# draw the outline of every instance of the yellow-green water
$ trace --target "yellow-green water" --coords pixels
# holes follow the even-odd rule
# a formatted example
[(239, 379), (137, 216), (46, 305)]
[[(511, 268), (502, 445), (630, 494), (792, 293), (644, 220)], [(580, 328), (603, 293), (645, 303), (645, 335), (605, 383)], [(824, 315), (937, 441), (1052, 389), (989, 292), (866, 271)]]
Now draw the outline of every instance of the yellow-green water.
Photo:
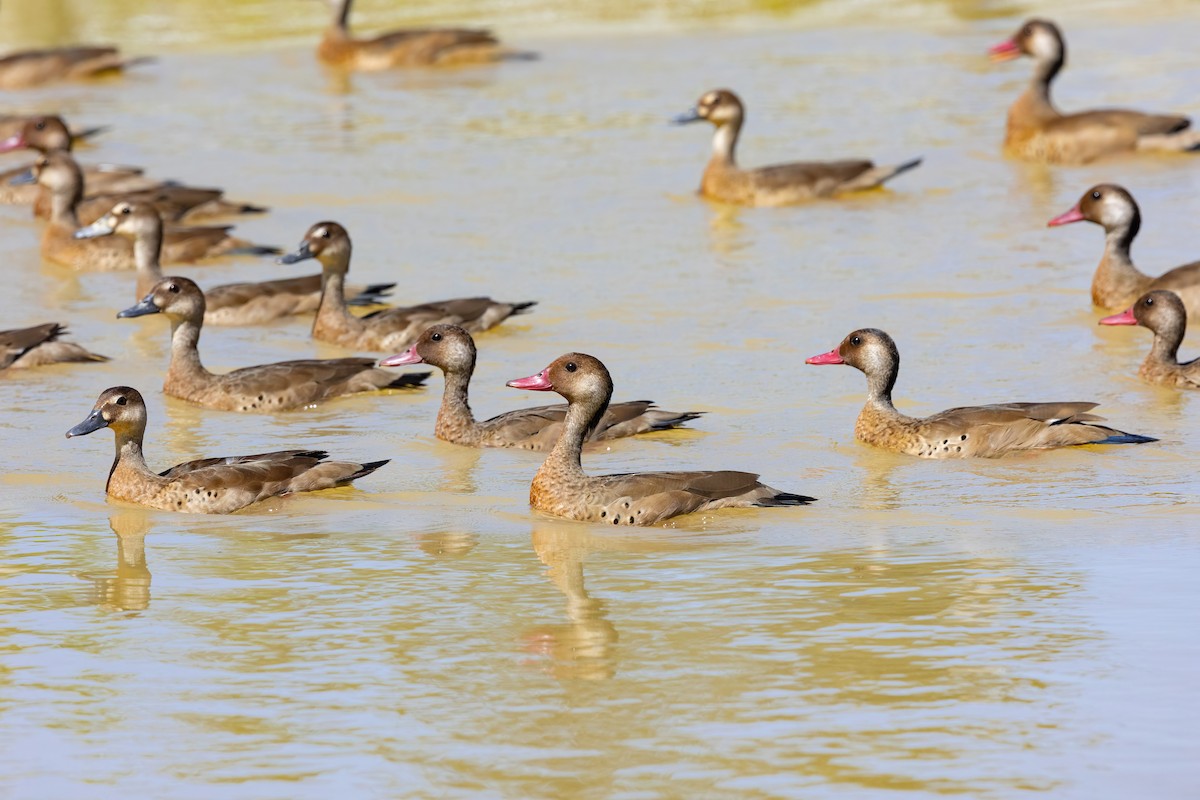
[[(607, 361), (621, 397), (710, 412), (690, 430), (619, 443), (586, 461), (598, 471), (706, 467), (755, 469), (772, 485), (820, 497), (809, 509), (726, 512), (666, 530), (609, 530), (534, 516), (525, 503), (538, 455), (454, 448), (431, 437), (441, 378), (421, 395), (356, 398), (272, 419), (199, 410), (161, 396), (167, 321), (113, 319), (133, 298), (132, 275), (78, 275), (40, 264), (37, 229), (21, 208), (0, 209), (3, 328), (57, 319), (110, 361), (0, 379), (0, 796), (193, 798), (458, 797), (533, 798), (1194, 797), (1200, 768), (1197, 716), (1200, 399), (1142, 385), (1133, 374), (1150, 341), (1144, 329), (1099, 329), (1086, 290), (1103, 241), (1097, 227), (1044, 228), (1094, 182), (1111, 179), (1131, 188), (1146, 218), (1134, 257), (1155, 274), (1200, 255), (1193, 222), (1200, 163), (1154, 158), (1046, 171), (1001, 158), (1003, 111), (1027, 80), (1028, 63), (990, 66), (981, 53), (1039, 7), (956, 2), (854, 3), (362, 3), (360, 30), (434, 21), (485, 23), (542, 60), (480, 69), (331, 78), (312, 59), (325, 10), (304, 0), (178, 2), (69, 0), (2, 4), (0, 46), (106, 39), (161, 59), (124, 79), (4, 95), (2, 110), (58, 110), (79, 123), (114, 126), (83, 158), (137, 164), (274, 208), (238, 228), (253, 240), (293, 246), (311, 222), (333, 217), (355, 237), (354, 279), (401, 282), (397, 300), (415, 302), (467, 293), (541, 302), (536, 312), (483, 336), (472, 404), (482, 416), (545, 400), (502, 387), (574, 348)], [(1096, 400), (1116, 426), (1162, 438), (1156, 445), (1046, 453), (987, 462), (931, 463), (874, 451), (852, 440), (865, 382), (856, 371), (802, 365), (864, 324), (890, 330), (905, 356), (897, 396), (913, 412), (998, 400)], [(150, 463), (299, 446), (392, 463), (353, 489), (280, 500), (228, 519), (173, 515), (104, 502), (110, 435), (64, 440), (103, 387), (131, 383), (148, 395)], [(1072, 57), (1055, 91), (1065, 108), (1123, 104), (1200, 112), (1195, 5), (1070, 4), (1058, 8)], [(740, 156), (749, 165), (806, 157), (927, 158), (887, 192), (782, 210), (724, 210), (695, 198), (709, 133), (664, 122), (721, 84), (740, 91), (750, 111)], [(214, 369), (342, 352), (312, 343), (299, 320), (255, 329), (208, 329), (201, 344)], [(185, 271), (203, 284), (294, 274), (267, 261), (242, 260)]]

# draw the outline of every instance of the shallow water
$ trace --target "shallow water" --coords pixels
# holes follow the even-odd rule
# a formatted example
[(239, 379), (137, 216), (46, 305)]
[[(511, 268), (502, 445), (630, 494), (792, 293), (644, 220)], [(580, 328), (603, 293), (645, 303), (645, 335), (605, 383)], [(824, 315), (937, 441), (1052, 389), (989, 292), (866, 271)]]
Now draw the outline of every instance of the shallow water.
[[(39, 264), (36, 228), (21, 209), (0, 209), (9, 288), (0, 298), (6, 328), (56, 319), (113, 362), (3, 377), (0, 424), (9, 466), (0, 477), (0, 786), (5, 797), (328, 797), (655, 797), (1194, 796), (1200, 754), (1195, 687), (1200, 564), (1197, 399), (1141, 384), (1134, 373), (1151, 340), (1147, 330), (1097, 328), (1086, 290), (1103, 241), (1096, 226), (1044, 227), (1095, 181), (1126, 184), (1144, 210), (1136, 260), (1155, 274), (1197, 256), (1192, 213), (1200, 172), (1188, 159), (1142, 159), (1051, 171), (1008, 162), (997, 152), (1005, 108), (1026, 81), (1028, 63), (991, 66), (980, 53), (1013, 30), (1028, 8), (968, 3), (549, 4), (444, 2), (403, 10), (364, 1), (364, 25), (481, 20), (542, 60), (480, 69), (332, 78), (313, 63), (321, 7), (292, 0), (157, 3), (78, 0), (3, 6), (0, 45), (108, 38), (162, 59), (125, 79), (6, 96), (9, 108), (60, 110), (74, 121), (114, 125), (85, 158), (137, 164), (274, 208), (237, 228), (253, 240), (291, 246), (319, 218), (343, 221), (355, 239), (354, 279), (400, 282), (399, 301), (474, 293), (541, 302), (536, 311), (483, 336), (472, 402), (482, 416), (547, 399), (503, 388), (571, 348), (593, 353), (613, 369), (619, 399), (654, 398), (666, 408), (710, 411), (690, 430), (619, 442), (586, 462), (603, 472), (701, 466), (759, 470), (770, 484), (821, 498), (809, 509), (732, 511), (658, 530), (611, 530), (531, 515), (525, 500), (538, 455), (453, 448), (431, 437), (442, 380), (421, 394), (361, 397), (274, 418), (203, 411), (162, 397), (167, 321), (113, 319), (134, 300), (131, 274), (79, 275)], [(1081, 449), (980, 462), (930, 463), (871, 450), (852, 439), (865, 382), (856, 371), (802, 365), (864, 324), (891, 331), (905, 357), (896, 397), (911, 412), (1002, 400), (1097, 400), (1115, 426), (1162, 438), (1155, 446)], [(137, 385), (150, 402), (149, 460), (165, 466), (191, 457), (301, 446), (393, 463), (352, 489), (278, 500), (232, 518), (171, 515), (103, 501), (110, 436), (63, 440), (105, 386)], [(1072, 50), (1056, 96), (1068, 109), (1115, 103), (1197, 112), (1196, 7), (1069, 4), (1058, 11)], [(804, 157), (927, 158), (884, 192), (781, 210), (727, 210), (694, 197), (710, 134), (664, 123), (718, 84), (738, 89), (750, 109), (740, 155), (747, 165)], [(216, 369), (341, 351), (311, 343), (300, 321), (204, 333), (205, 363)], [(247, 259), (181, 271), (205, 284), (277, 276), (293, 269)]]

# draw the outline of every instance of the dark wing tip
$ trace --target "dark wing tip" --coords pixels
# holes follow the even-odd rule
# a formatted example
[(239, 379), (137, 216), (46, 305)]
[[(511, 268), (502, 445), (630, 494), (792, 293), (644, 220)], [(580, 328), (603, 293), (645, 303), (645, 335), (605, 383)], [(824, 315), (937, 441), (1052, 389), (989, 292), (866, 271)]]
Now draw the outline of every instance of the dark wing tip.
[(817, 498), (785, 492), (781, 492), (771, 497), (761, 501), (755, 504), (764, 507), (796, 506), (807, 505), (818, 500)]
[(410, 388), (421, 387), (427, 379), (431, 376), (432, 372), (421, 372), (407, 373), (398, 377), (392, 382), (388, 384), (388, 388)]
[(1122, 432), (1119, 432), (1092, 444), (1140, 444), (1160, 441), (1156, 438)]

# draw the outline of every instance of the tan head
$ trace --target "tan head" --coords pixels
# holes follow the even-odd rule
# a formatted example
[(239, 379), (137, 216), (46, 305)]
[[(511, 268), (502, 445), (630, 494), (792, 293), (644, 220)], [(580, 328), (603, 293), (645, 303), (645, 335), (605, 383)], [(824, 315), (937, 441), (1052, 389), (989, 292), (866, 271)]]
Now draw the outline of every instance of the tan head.
[(884, 331), (872, 328), (864, 328), (852, 332), (832, 351), (808, 358), (805, 363), (815, 365), (826, 365), (845, 364), (857, 368), (867, 376), (870, 397), (885, 399), (890, 403), (890, 395), (898, 374), (900, 359), (897, 347), (891, 337)]
[(1124, 188), (1115, 184), (1098, 184), (1086, 191), (1075, 206), (1070, 210), (1049, 221), (1048, 226), (1054, 227), (1081, 221), (1088, 221), (1101, 225), (1107, 231), (1128, 230), (1131, 239), (1137, 233), (1140, 226), (1140, 211), (1132, 195)]
[(344, 272), (348, 270), (352, 247), (350, 238), (345, 228), (337, 222), (328, 221), (315, 224), (308, 230), (296, 251), (285, 255), (278, 260), (281, 264), (292, 264), (311, 259), (317, 259), (324, 268)]
[(130, 318), (159, 313), (167, 315), (174, 323), (185, 320), (198, 322), (202, 320), (205, 312), (205, 299), (203, 293), (193, 281), (182, 277), (165, 277), (157, 283), (139, 303), (118, 313), (117, 318)]
[(0, 153), (21, 149), (33, 149), (46, 153), (60, 150), (69, 152), (72, 148), (73, 139), (66, 125), (59, 116), (37, 116), (26, 121), (20, 133), (0, 142)]
[(101, 393), (89, 415), (83, 421), (66, 432), (66, 438), (85, 435), (105, 427), (110, 427), (119, 438), (128, 437), (140, 438), (145, 429), (147, 414), (143, 398), (137, 390), (127, 386), (119, 386), (108, 389)]
[(1030, 19), (1024, 23), (1011, 39), (991, 47), (989, 53), (993, 61), (1008, 61), (1024, 56), (1032, 57), (1039, 63), (1060, 65), (1065, 59), (1065, 42), (1057, 26), (1051, 21), (1039, 19)]
[(120, 235), (133, 239), (151, 237), (160, 237), (162, 233), (162, 220), (158, 211), (152, 204), (124, 202), (115, 205), (113, 209), (90, 225), (75, 231), (74, 238), (79, 239), (93, 238), (110, 235)]
[(474, 368), (476, 357), (476, 347), (472, 337), (466, 330), (456, 325), (438, 324), (424, 331), (415, 343), (405, 352), (383, 359), (379, 365), (387, 367), (426, 363), (438, 367), (448, 374), (465, 374), (470, 375)]
[(728, 89), (712, 90), (703, 95), (692, 109), (672, 119), (675, 124), (686, 124), (703, 120), (709, 122), (718, 127), (729, 124), (741, 124), (744, 118), (744, 108), (738, 96)]
[(529, 377), (507, 381), (508, 387), (537, 391), (554, 391), (571, 402), (594, 402), (602, 398), (605, 407), (611, 397), (613, 386), (610, 374), (602, 362), (591, 356), (579, 353), (569, 353), (558, 358), (540, 372)]
[(1100, 325), (1140, 325), (1147, 328), (1159, 336), (1182, 339), (1186, 330), (1187, 313), (1185, 305), (1179, 296), (1173, 292), (1165, 290), (1156, 290), (1145, 293), (1137, 300), (1132, 307), (1124, 312), (1101, 319)]

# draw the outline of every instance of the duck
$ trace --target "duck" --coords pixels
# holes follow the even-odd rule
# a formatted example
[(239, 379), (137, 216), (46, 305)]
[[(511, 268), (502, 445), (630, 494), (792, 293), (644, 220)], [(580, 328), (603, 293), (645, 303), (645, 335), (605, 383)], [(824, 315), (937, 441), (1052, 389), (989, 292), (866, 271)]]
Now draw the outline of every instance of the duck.
[(878, 167), (870, 160), (846, 160), (827, 162), (799, 162), (744, 170), (736, 164), (735, 149), (745, 116), (744, 105), (735, 93), (727, 89), (717, 89), (704, 94), (693, 108), (671, 120), (678, 126), (706, 120), (715, 127), (712, 154), (703, 175), (699, 192), (703, 196), (725, 203), (747, 206), (780, 206), (833, 196), (841, 193), (876, 188), (895, 176), (919, 166), (923, 159), (917, 158), (898, 165)]
[(0, 371), (11, 369), (15, 370), (57, 363), (80, 362), (108, 362), (108, 357), (91, 352), (78, 344), (60, 340), (68, 331), (62, 323), (50, 322), (28, 328), (0, 331)]
[(278, 259), (281, 264), (294, 264), (310, 259), (318, 259), (323, 271), (322, 297), (312, 328), (312, 338), (358, 351), (395, 352), (409, 348), (424, 329), (440, 323), (456, 324), (471, 332), (484, 331), (517, 314), (527, 313), (537, 301), (501, 302), (486, 297), (464, 298), (433, 302), (411, 307), (395, 307), (358, 317), (349, 312), (345, 300), (344, 281), (350, 265), (352, 246), (348, 231), (339, 223), (327, 221), (317, 223), (309, 228), (297, 250)]
[[(7, 140), (20, 134), (25, 125), (30, 120), (47, 116), (40, 114), (35, 115), (27, 114), (0, 114), (0, 140)], [(89, 141), (109, 130), (109, 125), (98, 125), (89, 127), (70, 129), (70, 135), (72, 144)]]
[(530, 507), (557, 517), (616, 525), (651, 526), (681, 515), (733, 507), (770, 507), (807, 505), (816, 498), (780, 491), (760, 482), (758, 474), (736, 471), (694, 471), (637, 473), (591, 476), (582, 471), (581, 449), (605, 415), (613, 390), (612, 378), (603, 363), (590, 355), (575, 352), (563, 355), (535, 375), (506, 382), (509, 387), (534, 391), (553, 391), (567, 399), (568, 407), (561, 434), (532, 481), (530, 492)]
[(103, 428), (110, 428), (115, 435), (116, 453), (106, 484), (107, 497), (161, 510), (189, 513), (229, 514), (269, 498), (348, 485), (387, 464), (388, 460), (368, 462), (330, 461), (328, 452), (321, 450), (288, 450), (243, 456), (208, 458), (185, 462), (158, 473), (148, 467), (142, 450), (148, 415), (142, 395), (133, 387), (117, 386), (102, 391), (86, 419), (66, 432), (67, 439), (87, 435)]
[(982, 457), (993, 458), (1020, 451), (1090, 444), (1131, 444), (1158, 441), (1149, 437), (1128, 433), (1098, 424), (1103, 418), (1087, 413), (1099, 404), (1092, 402), (1007, 403), (982, 406), (954, 408), (925, 418), (910, 417), (899, 412), (893, 405), (892, 392), (899, 370), (900, 359), (897, 345), (886, 332), (871, 327), (852, 331), (833, 351), (808, 358), (805, 363), (813, 365), (850, 365), (865, 373), (868, 384), (868, 399), (856, 422), (855, 435), (859, 441), (894, 452), (934, 459)]
[(1192, 317), (1200, 316), (1200, 262), (1194, 262), (1173, 269), (1156, 278), (1145, 275), (1133, 263), (1130, 253), (1132, 242), (1140, 230), (1141, 220), (1140, 209), (1129, 191), (1117, 184), (1097, 184), (1086, 191), (1073, 208), (1049, 221), (1048, 227), (1056, 227), (1081, 221), (1088, 221), (1103, 226), (1106, 235), (1104, 252), (1093, 277), (1091, 292), (1093, 305), (1109, 310), (1128, 308), (1139, 297), (1147, 291), (1158, 289), (1170, 290), (1178, 294)]
[(349, 19), (352, 0), (331, 0), (333, 16), (321, 39), (317, 49), (318, 60), (328, 66), (350, 71), (381, 71), (401, 67), (426, 66), (442, 66), (493, 62), (518, 55), (504, 50), (494, 35), (486, 29), (456, 28), (425, 28), (403, 29), (368, 38), (356, 38), (349, 31)]
[(1177, 388), (1200, 389), (1200, 357), (1185, 363), (1178, 362), (1178, 351), (1186, 333), (1187, 315), (1183, 302), (1176, 293), (1165, 290), (1154, 290), (1144, 294), (1128, 309), (1121, 313), (1105, 317), (1098, 322), (1103, 325), (1140, 325), (1154, 332), (1153, 346), (1138, 370), (1138, 376), (1148, 383)]
[(1170, 114), (1152, 114), (1122, 109), (1103, 109), (1064, 114), (1057, 110), (1050, 98), (1050, 85), (1065, 63), (1066, 54), (1065, 41), (1057, 25), (1045, 19), (1031, 19), (1026, 21), (1012, 38), (990, 48), (989, 53), (993, 61), (1008, 61), (1027, 55), (1036, 62), (1031, 83), (1008, 110), (1004, 148), (1010, 154), (1026, 160), (1051, 164), (1077, 165), (1120, 154), (1141, 151), (1189, 151), (1200, 149), (1200, 133), (1190, 129), (1190, 120), (1185, 116)]
[(117, 48), (109, 46), (68, 46), (63, 47), (27, 50), (10, 53), (0, 58), (0, 89), (9, 90), (30, 88), (60, 81), (98, 77), (107, 74), (123, 72), (127, 68), (152, 60), (145, 57), (126, 58), (121, 55)]
[[(16, 118), (17, 125), (10, 123), (0, 125), (0, 154), (28, 148), (43, 153), (58, 151), (72, 152), (74, 143), (81, 135), (71, 132), (63, 119), (53, 115), (38, 115)], [(147, 177), (141, 168), (108, 164), (81, 166), (89, 194), (109, 192), (140, 191), (157, 186), (160, 182)], [(32, 165), (26, 164), (18, 167), (0, 171), (0, 180), (4, 185), (0, 195), (0, 203), (34, 205), (36, 210), (41, 207), (48, 211), (48, 203), (37, 203), (42, 196), (36, 184), (9, 185), (10, 181), (28, 171)], [(45, 218), (46, 212), (39, 215)]]
[[(206, 306), (204, 322), (210, 325), (255, 325), (290, 316), (315, 312), (320, 302), (322, 275), (315, 274), (296, 278), (217, 285), (204, 291)], [(136, 274), (135, 300), (141, 300), (164, 276), (161, 265), (161, 247), (164, 234), (161, 216), (154, 205), (122, 201), (112, 207), (108, 213), (90, 225), (75, 231), (74, 238), (84, 239), (115, 235), (124, 237), (132, 242)], [(348, 305), (379, 305), (396, 284), (385, 283), (359, 287), (346, 287)]]
[[(107, 212), (115, 200), (114, 194), (153, 203), (171, 222), (194, 222), (215, 217), (265, 213), (268, 209), (262, 206), (223, 199), (224, 190), (192, 187), (176, 183), (163, 183), (146, 178), (141, 169), (105, 165), (99, 168), (82, 168), (86, 193), (75, 210), (83, 223), (88, 224)], [(23, 148), (32, 149), (44, 154), (55, 152), (71, 152), (72, 139), (64, 122), (56, 117), (30, 118), (19, 134), (0, 143), (0, 153)], [(48, 193), (39, 193), (34, 201), (34, 214), (40, 218), (47, 218), (52, 210)]]
[(372, 358), (315, 359), (282, 362), (242, 368), (220, 375), (208, 371), (201, 363), (198, 347), (205, 311), (205, 296), (197, 285), (187, 278), (168, 276), (161, 281), (137, 304), (118, 313), (117, 317), (122, 319), (162, 313), (171, 321), (171, 356), (163, 388), (164, 393), (207, 408), (236, 412), (267, 413), (296, 409), (339, 397), (378, 390), (418, 388), (429, 377), (429, 372), (399, 375), (377, 367)]
[[(78, 270), (111, 271), (135, 268), (132, 244), (123, 238), (77, 239), (74, 234), (81, 226), (77, 210), (83, 191), (83, 177), (78, 165), (69, 154), (59, 151), (41, 156), (30, 171), (12, 181), (23, 183), (36, 182), (50, 193), (51, 212), (42, 237), (41, 252), (44, 259)], [(281, 252), (278, 248), (256, 245), (230, 235), (231, 226), (173, 228), (166, 231), (163, 240), (163, 260), (172, 263), (189, 263), (210, 257), (239, 254), (256, 255), (276, 255)]]
[[(470, 333), (458, 325), (440, 324), (425, 330), (407, 351), (381, 360), (379, 366), (390, 367), (420, 364), (429, 364), (442, 370), (445, 376), (445, 388), (435, 427), (435, 436), (444, 441), (471, 447), (508, 447), (539, 451), (550, 450), (562, 432), (567, 414), (567, 406), (563, 404), (517, 409), (481, 422), (475, 420), (468, 399), (469, 383), (475, 367), (477, 350)], [(648, 432), (668, 430), (701, 416), (703, 412), (675, 412), (656, 409), (652, 401), (633, 401), (609, 405), (605, 413), (590, 432), (587, 442), (605, 441)]]

